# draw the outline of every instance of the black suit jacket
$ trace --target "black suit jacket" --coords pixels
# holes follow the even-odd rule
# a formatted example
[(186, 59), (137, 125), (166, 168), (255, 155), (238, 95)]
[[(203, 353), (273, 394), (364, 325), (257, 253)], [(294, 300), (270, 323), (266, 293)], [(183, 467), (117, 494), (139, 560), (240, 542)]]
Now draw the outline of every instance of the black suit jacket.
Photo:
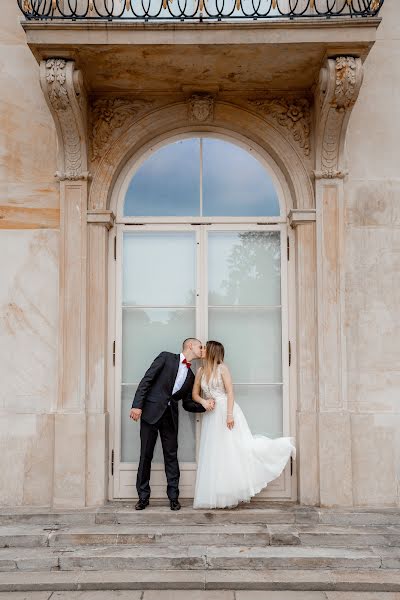
[(142, 419), (150, 424), (154, 424), (161, 418), (170, 402), (173, 419), (176, 427), (178, 426), (178, 401), (182, 399), (183, 407), (186, 411), (199, 413), (205, 411), (203, 406), (192, 400), (192, 392), (194, 381), (194, 375), (189, 367), (187, 376), (180, 390), (173, 394), (172, 393), (179, 366), (180, 355), (167, 352), (161, 352), (155, 359), (140, 382), (138, 387), (132, 404), (132, 408), (142, 409)]

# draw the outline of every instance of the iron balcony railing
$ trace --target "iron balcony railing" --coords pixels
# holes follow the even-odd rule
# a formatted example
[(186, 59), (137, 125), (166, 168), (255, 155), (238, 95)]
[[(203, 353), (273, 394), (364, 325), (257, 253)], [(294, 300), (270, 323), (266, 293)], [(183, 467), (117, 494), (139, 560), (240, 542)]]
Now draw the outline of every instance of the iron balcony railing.
[(27, 20), (96, 20), (123, 21), (176, 20), (180, 21), (195, 20), (256, 19), (294, 19), (331, 18), (335, 19), (346, 18), (364, 18), (377, 16), (385, 0), (16, 0)]

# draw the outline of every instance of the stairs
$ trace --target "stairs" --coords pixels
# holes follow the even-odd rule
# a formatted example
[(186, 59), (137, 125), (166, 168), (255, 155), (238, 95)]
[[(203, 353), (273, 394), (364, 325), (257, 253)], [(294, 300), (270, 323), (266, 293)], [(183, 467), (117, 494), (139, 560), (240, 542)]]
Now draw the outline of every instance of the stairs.
[(219, 511), (193, 510), (188, 504), (178, 512), (171, 512), (168, 506), (154, 505), (141, 512), (134, 511), (133, 504), (112, 504), (96, 510), (67, 511), (33, 510), (0, 511), (0, 591), (78, 590), (109, 589), (193, 589), (315, 590), (400, 592), (400, 512), (396, 510), (333, 510), (251, 503), (233, 510)]

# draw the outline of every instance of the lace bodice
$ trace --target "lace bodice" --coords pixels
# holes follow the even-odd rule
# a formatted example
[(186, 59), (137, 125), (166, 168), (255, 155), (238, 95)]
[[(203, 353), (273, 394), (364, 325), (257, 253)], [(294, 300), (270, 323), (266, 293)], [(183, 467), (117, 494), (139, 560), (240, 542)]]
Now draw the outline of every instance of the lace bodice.
[(218, 365), (215, 376), (208, 383), (203, 372), (201, 379), (201, 389), (205, 398), (207, 399), (212, 398), (216, 401), (224, 399), (225, 400), (227, 396), (221, 373), (221, 365)]

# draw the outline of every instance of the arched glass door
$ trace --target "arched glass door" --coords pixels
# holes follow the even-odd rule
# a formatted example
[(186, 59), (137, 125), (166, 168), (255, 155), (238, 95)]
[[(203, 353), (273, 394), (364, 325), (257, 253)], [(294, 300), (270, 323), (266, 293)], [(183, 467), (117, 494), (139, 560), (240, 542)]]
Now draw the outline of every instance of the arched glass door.
[[(202, 340), (213, 339), (221, 341), (226, 349), (226, 361), (232, 370), (236, 401), (241, 405), (253, 432), (275, 437), (289, 434), (287, 286), (287, 264), (286, 225), (281, 214), (276, 186), (266, 168), (252, 153), (234, 144), (214, 138), (195, 137), (166, 145), (152, 152), (137, 168), (127, 186), (122, 221), (117, 227), (117, 306), (114, 471), (114, 498), (136, 497), (135, 483), (139, 454), (139, 425), (129, 420), (129, 409), (139, 381), (155, 356), (163, 350), (179, 353), (183, 339), (193, 336)], [(197, 448), (202, 418), (180, 410), (179, 456), (181, 468), (181, 497), (193, 497), (195, 480)], [(158, 442), (152, 468), (152, 497), (165, 497), (166, 486), (161, 448)], [(282, 497), (290, 495), (287, 473), (270, 488)]]

